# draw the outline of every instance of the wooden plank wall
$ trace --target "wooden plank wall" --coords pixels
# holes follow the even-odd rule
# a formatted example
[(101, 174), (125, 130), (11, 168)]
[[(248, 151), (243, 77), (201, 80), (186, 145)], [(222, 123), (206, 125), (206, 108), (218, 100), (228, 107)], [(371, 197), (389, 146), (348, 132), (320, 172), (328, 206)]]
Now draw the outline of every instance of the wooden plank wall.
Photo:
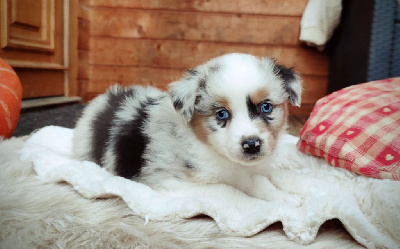
[(299, 42), (300, 20), (308, 0), (194, 0), (190, 1), (176, 0), (161, 1), (157, 0), (81, 0), (79, 18), (79, 91), (84, 100), (88, 100), (101, 93), (109, 86), (117, 82), (124, 85), (134, 84), (151, 85), (164, 89), (168, 83), (180, 78), (184, 70), (204, 62), (213, 57), (230, 52), (246, 52), (260, 57), (265, 56), (277, 58), (279, 62), (298, 71), (304, 79), (304, 92), (302, 109), (292, 108), (292, 112), (309, 113), (315, 101), (326, 94), (327, 86), (328, 62), (327, 55), (307, 47)]

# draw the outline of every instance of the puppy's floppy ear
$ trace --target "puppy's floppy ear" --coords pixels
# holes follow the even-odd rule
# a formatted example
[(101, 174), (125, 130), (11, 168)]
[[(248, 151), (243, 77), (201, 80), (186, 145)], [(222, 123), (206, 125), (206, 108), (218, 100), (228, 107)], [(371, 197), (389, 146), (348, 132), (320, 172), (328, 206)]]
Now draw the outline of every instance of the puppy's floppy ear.
[(283, 65), (275, 64), (274, 68), (274, 72), (283, 80), (284, 88), (287, 93), (292, 104), (299, 107), (301, 103), (302, 85), (302, 81), (300, 77), (293, 69), (294, 68), (287, 68)]
[(192, 118), (194, 111), (196, 99), (199, 92), (199, 87), (201, 84), (205, 84), (205, 79), (200, 77), (200, 73), (198, 67), (193, 69), (188, 69), (182, 79), (178, 81), (173, 82), (168, 86), (170, 95), (172, 99), (173, 105), (176, 110), (182, 114), (186, 122), (189, 122)]

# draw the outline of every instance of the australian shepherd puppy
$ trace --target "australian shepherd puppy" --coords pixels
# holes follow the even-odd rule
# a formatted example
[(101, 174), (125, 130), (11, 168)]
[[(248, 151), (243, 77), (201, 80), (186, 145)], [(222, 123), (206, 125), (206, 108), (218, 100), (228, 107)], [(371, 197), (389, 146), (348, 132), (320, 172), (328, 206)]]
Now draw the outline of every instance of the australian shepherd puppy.
[(191, 184), (224, 184), (229, 185), (251, 196), (266, 200), (278, 200), (289, 201), (299, 204), (297, 199), (289, 194), (274, 187), (268, 179), (270, 166), (277, 154), (275, 149), (280, 139), (287, 129), (288, 99), (293, 105), (300, 106), (302, 86), (300, 78), (293, 70), (277, 64), (270, 58), (257, 58), (251, 55), (234, 53), (215, 58), (204, 64), (188, 70), (181, 80), (171, 83), (168, 93), (149, 87), (124, 87), (113, 86), (104, 94), (97, 97), (87, 106), (75, 129), (74, 136), (74, 155), (79, 159), (92, 161), (116, 175), (140, 182), (158, 190), (171, 190), (185, 187)]

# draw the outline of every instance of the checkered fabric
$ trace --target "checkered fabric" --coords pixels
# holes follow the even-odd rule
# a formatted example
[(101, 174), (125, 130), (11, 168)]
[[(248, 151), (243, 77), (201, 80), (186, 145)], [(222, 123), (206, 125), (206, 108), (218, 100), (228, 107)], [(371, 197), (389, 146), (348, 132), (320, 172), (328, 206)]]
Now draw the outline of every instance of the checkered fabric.
[(323, 158), (332, 166), (344, 168), (350, 171), (374, 178), (400, 180), (400, 78), (391, 78), (347, 87), (322, 98), (316, 104), (300, 135), (300, 139), (297, 145), (301, 152)]

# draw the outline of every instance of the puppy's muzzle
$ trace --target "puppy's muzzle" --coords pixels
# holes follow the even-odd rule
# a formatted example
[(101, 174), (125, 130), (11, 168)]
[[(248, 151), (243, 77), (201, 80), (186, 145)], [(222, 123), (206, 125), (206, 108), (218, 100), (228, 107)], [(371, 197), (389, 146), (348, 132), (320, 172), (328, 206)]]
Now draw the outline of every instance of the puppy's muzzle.
[(242, 146), (245, 154), (252, 155), (257, 154), (260, 152), (262, 144), (260, 139), (258, 138), (249, 138), (251, 139), (247, 139), (242, 142)]

